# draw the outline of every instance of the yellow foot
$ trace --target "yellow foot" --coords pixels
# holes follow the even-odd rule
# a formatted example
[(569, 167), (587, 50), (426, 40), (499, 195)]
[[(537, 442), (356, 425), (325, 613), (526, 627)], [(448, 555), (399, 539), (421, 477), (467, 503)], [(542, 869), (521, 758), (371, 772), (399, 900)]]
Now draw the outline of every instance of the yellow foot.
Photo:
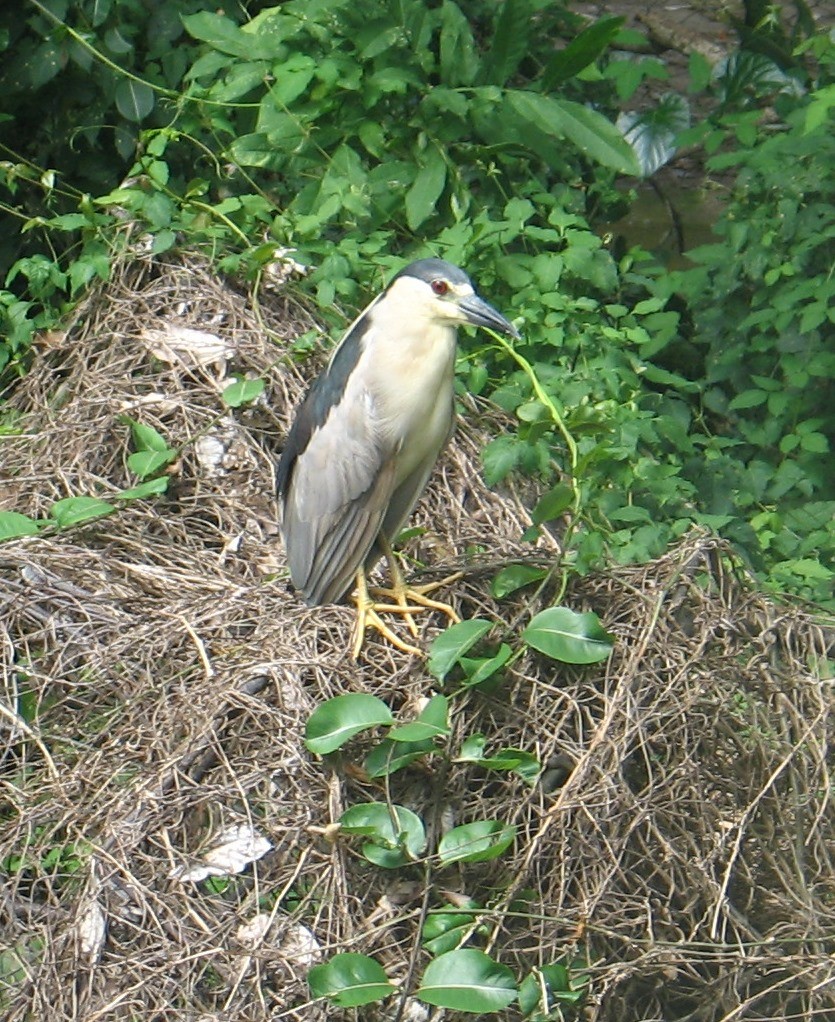
[(416, 586), (407, 585), (402, 579), (395, 576), (393, 586), (389, 588), (379, 588), (375, 587), (370, 590), (376, 598), (384, 598), (395, 602), (387, 604), (376, 604), (376, 610), (402, 614), (413, 636), (419, 634), (412, 615), (426, 609), (441, 611), (454, 623), (460, 622), (460, 617), (450, 604), (432, 599), (428, 594), (463, 577), (463, 573), (459, 572), (437, 582)]
[(364, 641), (366, 629), (371, 627), (378, 631), (387, 641), (398, 649), (411, 655), (423, 657), (423, 651), (399, 638), (379, 616), (378, 611), (399, 610), (399, 608), (380, 605), (367, 600), (363, 601), (358, 593), (357, 598), (357, 615), (354, 626), (352, 638), (352, 656), (354, 660), (358, 659)]

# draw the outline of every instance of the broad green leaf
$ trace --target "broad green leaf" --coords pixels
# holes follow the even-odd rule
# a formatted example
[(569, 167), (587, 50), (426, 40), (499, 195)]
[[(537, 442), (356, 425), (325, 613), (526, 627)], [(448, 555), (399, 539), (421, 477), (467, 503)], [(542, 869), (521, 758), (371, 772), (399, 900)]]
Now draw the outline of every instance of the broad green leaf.
[(512, 844), (516, 833), (516, 827), (497, 820), (481, 820), (454, 828), (446, 833), (439, 843), (438, 854), (442, 863), (487, 861), (498, 857)]
[(443, 680), (456, 663), (492, 628), (492, 622), (477, 618), (458, 623), (447, 629), (436, 638), (431, 645), (428, 663), (428, 670), (436, 678)]
[(135, 420), (127, 419), (130, 424), (134, 442), (137, 451), (144, 451), (167, 452), (169, 448), (166, 440), (155, 428)]
[(354, 805), (343, 813), (339, 821), (343, 832), (368, 837), (362, 848), (363, 855), (371, 862), (384, 868), (396, 868), (418, 859), (425, 849), (426, 841), (425, 829), (419, 817), (406, 807), (379, 802)]
[(690, 108), (686, 98), (676, 93), (668, 93), (661, 97), (655, 107), (637, 112), (624, 112), (618, 117), (617, 124), (627, 142), (631, 145), (639, 162), (642, 177), (649, 177), (668, 162), (677, 153), (679, 133), (688, 128), (690, 123)]
[(35, 520), (23, 514), (12, 511), (0, 511), (0, 541), (38, 534), (39, 526)]
[(116, 87), (114, 96), (117, 108), (125, 119), (138, 123), (149, 115), (155, 104), (155, 95), (152, 89), (143, 82), (139, 82), (129, 79), (122, 79)]
[[(428, 915), (421, 934), (421, 943), (431, 955), (437, 956), (458, 948), (466, 937), (470, 934), (476, 919), (476, 911), (459, 910), (459, 911), (443, 911), (433, 912)], [(472, 902), (473, 910), (480, 907)]]
[[(251, 21), (248, 25), (250, 31), (245, 31), (229, 18), (209, 11), (203, 11), (195, 14), (182, 16), (182, 21), (186, 30), (193, 38), (207, 42), (215, 49), (223, 53), (252, 60), (275, 58), (282, 55), (283, 46), (279, 32), (266, 30), (278, 28), (280, 24), (272, 19), (266, 19), (262, 25), (256, 26)], [(253, 31), (256, 27), (260, 27), (261, 31)]]
[(553, 659), (572, 664), (591, 664), (605, 660), (612, 652), (614, 637), (603, 629), (596, 614), (591, 612), (578, 613), (564, 607), (551, 607), (536, 615), (522, 633), (523, 640), (533, 648)]
[(449, 734), (448, 711), (448, 700), (444, 695), (439, 694), (434, 696), (420, 714), (417, 720), (407, 724), (392, 728), (388, 736), (392, 741), (413, 743), (420, 742)]
[(395, 989), (379, 963), (367, 956), (354, 953), (336, 954), (329, 962), (311, 968), (307, 977), (311, 995), (315, 998), (325, 998), (342, 1007), (357, 1007), (386, 999)]
[(574, 489), (566, 483), (559, 483), (541, 497), (534, 508), (531, 516), (534, 523), (538, 525), (555, 519), (561, 515), (567, 508), (571, 507), (574, 500)]
[(305, 744), (312, 753), (323, 755), (335, 751), (358, 733), (376, 726), (387, 726), (395, 722), (391, 712), (384, 702), (375, 696), (362, 693), (349, 693), (332, 698), (315, 709), (306, 723)]
[(540, 581), (548, 575), (548, 569), (527, 564), (512, 564), (500, 570), (494, 578), (491, 587), (491, 593), (495, 599), (501, 599), (530, 584)]
[(442, 84), (452, 86), (472, 84), (479, 66), (479, 61), (475, 48), (470, 22), (459, 6), (451, 0), (444, 0), (441, 10), (441, 24), (439, 52), (440, 60), (440, 77)]
[(510, 659), (513, 653), (511, 647), (503, 642), (494, 656), (485, 658), (461, 658), (461, 664), (464, 669), (465, 675), (464, 683), (466, 687), (476, 687), (493, 678)]
[(475, 949), (459, 949), (440, 955), (427, 966), (416, 994), (418, 998), (426, 1003), (458, 1011), (473, 1013), (494, 1013), (505, 1009), (516, 999), (517, 989), (513, 974), (509, 968), (496, 962), (483, 952)]
[(175, 450), (169, 448), (163, 451), (155, 451), (143, 450), (129, 455), (127, 463), (130, 470), (141, 479), (154, 475), (173, 461), (177, 454)]
[(125, 489), (113, 494), (113, 499), (124, 500), (129, 500), (140, 499), (161, 494), (167, 491), (170, 480), (169, 476), (158, 476), (129, 489)]
[(490, 48), (482, 63), (479, 79), (482, 84), (504, 86), (518, 68), (523, 58), (527, 55), (534, 8), (530, 0), (504, 0), (496, 21)]
[(53, 504), (49, 513), (51, 519), (61, 528), (65, 528), (108, 515), (117, 510), (114, 505), (98, 498), (86, 496), (64, 498)]
[(486, 740), (484, 735), (477, 734), (470, 737), (462, 743), (456, 762), (472, 762), (484, 768), (517, 773), (521, 777), (529, 784), (535, 784), (542, 766), (536, 756), (525, 750), (509, 747), (501, 748), (489, 757), (484, 755)]
[(229, 407), (236, 408), (254, 401), (262, 394), (265, 388), (265, 381), (261, 378), (253, 379), (240, 379), (226, 387), (222, 394), (222, 399)]
[(597, 58), (602, 53), (617, 34), (625, 19), (620, 16), (610, 16), (601, 18), (584, 29), (563, 49), (555, 54), (548, 63), (542, 75), (542, 87), (545, 92), (550, 92), (558, 85), (574, 77)]
[(369, 777), (376, 778), (390, 775), (404, 768), (413, 762), (435, 751), (435, 745), (432, 739), (416, 742), (393, 741), (387, 737), (370, 751), (363, 764), (365, 770)]
[(518, 464), (523, 445), (516, 436), (501, 435), (488, 442), (482, 450), (482, 460), (485, 483), (489, 486), (494, 486), (505, 478)]
[(583, 997), (585, 992), (582, 983), (578, 983), (576, 987), (572, 987), (569, 969), (563, 963), (552, 963), (533, 970), (524, 978), (519, 988), (519, 1008), (525, 1017), (531, 1016), (536, 1010), (538, 1018), (562, 1017), (551, 1013), (561, 1004), (570, 1005), (578, 1003)]
[(420, 167), (413, 183), (406, 194), (405, 204), (408, 227), (415, 232), (429, 216), (431, 216), (442, 193), (446, 179), (446, 164), (438, 149), (433, 147), (427, 151), (425, 161)]
[(630, 145), (626, 142), (618, 128), (597, 111), (568, 100), (554, 98), (522, 90), (508, 90), (507, 97), (519, 117), (547, 135), (567, 138), (592, 160), (623, 173), (637, 176), (640, 171), (637, 159)]

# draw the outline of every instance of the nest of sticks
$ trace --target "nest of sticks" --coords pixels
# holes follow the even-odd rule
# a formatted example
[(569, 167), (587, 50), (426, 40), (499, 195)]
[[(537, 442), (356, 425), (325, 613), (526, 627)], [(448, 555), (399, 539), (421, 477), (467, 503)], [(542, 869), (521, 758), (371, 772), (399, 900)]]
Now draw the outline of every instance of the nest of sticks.
[[(152, 426), (181, 450), (165, 496), (127, 503), (111, 516), (0, 546), (0, 933), (0, 1013), (9, 1020), (234, 1020), (354, 1018), (353, 1012), (310, 1000), (306, 971), (339, 950), (371, 954), (398, 980), (427, 963), (420, 946), (421, 911), (467, 895), (484, 906), (490, 952), (518, 973), (557, 960), (587, 963), (589, 992), (577, 1016), (589, 1020), (718, 1020), (835, 1018), (835, 826), (830, 769), (833, 734), (832, 635), (802, 611), (777, 606), (753, 590), (720, 540), (695, 532), (657, 562), (573, 580), (564, 602), (596, 613), (617, 641), (606, 665), (572, 669), (526, 652), (489, 696), (472, 692), (454, 702), (452, 745), (479, 730), (493, 747), (522, 746), (550, 767), (538, 784), (431, 758), (393, 776), (387, 788), (358, 771), (363, 745), (332, 761), (310, 756), (303, 743), (306, 720), (321, 701), (344, 692), (373, 692), (409, 720), (434, 687), (425, 665), (371, 638), (358, 664), (348, 657), (351, 607), (306, 608), (287, 583), (276, 519), (273, 466), (291, 414), (324, 354), (301, 360), (291, 342), (315, 324), (303, 305), (280, 287), (254, 303), (192, 258), (166, 264), (139, 258), (88, 298), (65, 333), (43, 337), (34, 366), (9, 399), (19, 433), (3, 437), (1, 508), (43, 518), (58, 499), (85, 494), (107, 499), (129, 485), (130, 418)], [(529, 515), (514, 492), (491, 492), (481, 482), (478, 453), (493, 427), (475, 408), (465, 415), (415, 517), (424, 530), (407, 551), (439, 578), (461, 568), (465, 577), (446, 593), (462, 615), (514, 620), (541, 607), (492, 598), (489, 583), (500, 564), (553, 557), (555, 540), (522, 543)], [(388, 797), (441, 826), (488, 818), (516, 823), (517, 841), (499, 860), (433, 870), (381, 871), (328, 828), (348, 805)], [(219, 396), (234, 374), (266, 379), (265, 401), (232, 412)], [(220, 882), (193, 872), (221, 843), (254, 847)], [(429, 614), (418, 620), (424, 646), (446, 625)], [(362, 1017), (396, 1018), (398, 1004), (388, 1001)], [(404, 1017), (427, 1017), (412, 1000)]]

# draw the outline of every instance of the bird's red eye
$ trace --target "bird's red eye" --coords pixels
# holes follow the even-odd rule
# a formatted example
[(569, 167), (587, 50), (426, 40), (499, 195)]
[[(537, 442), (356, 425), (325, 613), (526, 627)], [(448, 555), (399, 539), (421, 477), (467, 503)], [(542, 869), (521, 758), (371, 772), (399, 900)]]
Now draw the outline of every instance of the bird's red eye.
[(435, 295), (442, 296), (448, 292), (449, 286), (445, 280), (441, 279), (436, 279), (431, 282), (431, 287)]

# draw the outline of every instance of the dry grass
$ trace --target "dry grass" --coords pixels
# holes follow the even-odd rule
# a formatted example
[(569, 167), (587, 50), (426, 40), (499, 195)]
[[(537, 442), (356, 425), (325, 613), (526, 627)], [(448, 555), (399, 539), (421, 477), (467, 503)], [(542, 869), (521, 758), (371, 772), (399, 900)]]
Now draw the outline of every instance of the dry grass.
[[(93, 493), (106, 497), (129, 483), (127, 414), (155, 427), (176, 445), (204, 434), (209, 443), (186, 445), (167, 496), (62, 534), (12, 541), (1, 547), (0, 860), (6, 873), (0, 905), (0, 1011), (11, 1022), (38, 1020), (240, 1020), (349, 1018), (352, 1013), (307, 1003), (305, 977), (310, 961), (344, 949), (374, 954), (400, 980), (425, 961), (417, 950), (425, 874), (380, 872), (323, 831), (349, 804), (386, 796), (347, 762), (322, 763), (307, 754), (301, 741), (307, 716), (322, 700), (345, 691), (374, 692), (407, 718), (432, 687), (423, 665), (371, 640), (365, 660), (354, 665), (345, 654), (352, 613), (347, 607), (307, 610), (284, 582), (272, 489), (274, 447), (312, 369), (288, 358), (288, 341), (311, 324), (303, 308), (278, 294), (254, 315), (248, 302), (194, 263), (166, 267), (139, 261), (88, 301), (65, 338), (53, 339), (13, 398), (25, 433), (3, 440), (3, 507), (43, 516), (56, 498)], [(596, 610), (618, 642), (607, 666), (575, 671), (529, 655), (517, 660), (498, 692), (456, 701), (454, 741), (481, 730), (493, 746), (520, 745), (563, 769), (549, 788), (433, 761), (391, 778), (391, 797), (419, 811), (435, 833), (445, 823), (492, 817), (517, 823), (516, 848), (496, 862), (432, 872), (429, 906), (444, 905), (444, 890), (467, 894), (490, 906), (491, 952), (518, 971), (565, 956), (586, 955), (592, 966), (585, 1020), (835, 1019), (835, 825), (832, 804), (833, 685), (821, 680), (833, 641), (806, 615), (773, 607), (730, 570), (727, 551), (714, 539), (695, 534), (659, 562), (575, 581), (567, 598), (574, 608)], [(518, 500), (484, 490), (477, 469), (480, 432), (472, 414), (444, 461), (418, 516), (428, 531), (411, 550), (440, 572), (466, 567), (453, 598), (462, 614), (510, 619), (527, 609), (489, 597), (492, 568), (510, 559), (548, 556), (518, 542), (528, 518)], [(274, 848), (222, 891), (170, 879), (172, 868), (195, 861), (220, 830), (252, 823)], [(215, 364), (189, 365), (160, 351), (159, 334), (174, 325), (212, 331), (230, 348)], [(230, 414), (218, 396), (230, 371), (266, 376), (269, 403)], [(421, 641), (427, 644), (444, 623), (426, 619)], [(257, 939), (240, 928), (256, 919), (266, 928)], [(106, 924), (103, 945), (95, 939), (95, 922)], [(362, 1018), (394, 1018), (391, 1007)]]

